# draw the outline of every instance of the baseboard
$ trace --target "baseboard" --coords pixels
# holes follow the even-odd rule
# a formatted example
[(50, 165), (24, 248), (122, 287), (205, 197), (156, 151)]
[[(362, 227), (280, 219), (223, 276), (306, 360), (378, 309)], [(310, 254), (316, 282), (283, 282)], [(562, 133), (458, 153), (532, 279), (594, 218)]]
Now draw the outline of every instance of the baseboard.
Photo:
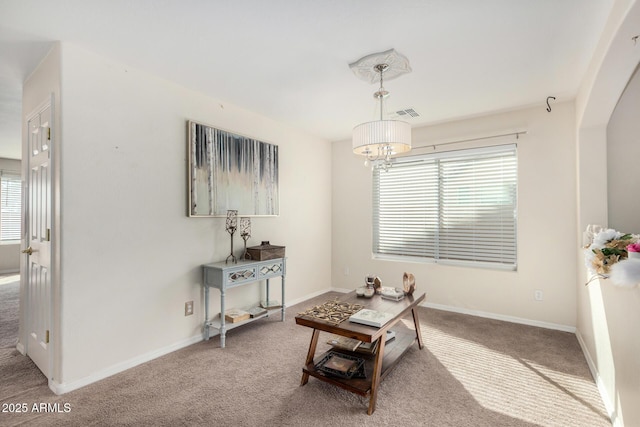
[[(83, 387), (152, 360), (203, 340), (203, 335), (199, 334), (192, 337), (162, 348), (130, 359), (94, 373), (86, 377), (71, 382), (61, 383), (54, 380), (49, 380), (49, 387), (55, 394), (60, 395)], [(294, 300), (287, 301), (287, 305), (290, 306), (303, 302), (314, 297), (325, 293), (331, 291), (347, 292), (352, 291), (347, 289), (327, 288)]]
[(22, 355), (26, 355), (26, 353), (24, 345), (20, 342), (18, 342), (16, 346), (17, 351), (19, 351)]
[(610, 397), (609, 393), (607, 391), (603, 381), (599, 374), (596, 364), (595, 364), (579, 331), (578, 329), (576, 332), (576, 337), (584, 355), (593, 378), (595, 382), (608, 415), (614, 427), (623, 427), (623, 421), (618, 417), (614, 401)]
[(11, 274), (16, 274), (20, 273), (20, 270), (18, 269), (11, 269), (7, 270), (0, 270), (0, 275)]
[(572, 326), (558, 324), (504, 315), (468, 309), (426, 302), (419, 305), (424, 307), (453, 312), (491, 319), (504, 321), (549, 329), (557, 330), (565, 332), (574, 333), (576, 332), (576, 328)]
[[(419, 305), (424, 307), (470, 315), (521, 324), (572, 333), (576, 333), (576, 328), (573, 326), (564, 325), (534, 320), (479, 311), (444, 305), (426, 302)], [(330, 291), (345, 293), (353, 291), (353, 289), (331, 287), (305, 296), (296, 300), (287, 302), (289, 306), (303, 302), (314, 297)]]
[[(197, 335), (170, 345), (144, 354), (130, 359), (94, 373), (86, 377), (70, 382), (65, 382), (61, 383), (54, 380), (49, 380), (49, 387), (55, 394), (59, 395), (64, 394), (101, 380), (180, 349), (196, 343), (203, 340), (202, 334)], [(498, 315), (490, 313), (430, 303), (420, 304), (425, 307), (471, 315), (516, 323), (518, 323), (575, 333), (576, 331), (575, 327), (560, 325), (508, 316)], [(330, 291), (345, 293), (351, 292), (354, 289), (338, 288), (330, 287), (304, 296), (294, 300), (287, 301), (287, 306), (295, 305)], [(18, 343), (17, 350), (24, 354), (24, 346)]]
[(94, 373), (86, 377), (70, 382), (62, 383), (52, 380), (49, 381), (49, 387), (55, 394), (60, 395), (80, 388), (111, 376), (152, 360), (203, 340), (203, 336), (200, 332), (200, 334), (159, 349), (141, 355)]

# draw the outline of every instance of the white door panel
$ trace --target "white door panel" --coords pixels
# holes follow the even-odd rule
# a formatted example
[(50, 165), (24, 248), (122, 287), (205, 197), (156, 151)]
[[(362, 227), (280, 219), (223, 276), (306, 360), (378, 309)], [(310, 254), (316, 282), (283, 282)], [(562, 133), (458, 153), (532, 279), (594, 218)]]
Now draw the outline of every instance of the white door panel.
[(50, 264), (51, 260), (50, 246), (51, 214), (51, 182), (50, 159), (52, 110), (50, 101), (30, 117), (27, 123), (29, 154), (29, 173), (26, 184), (27, 193), (25, 210), (27, 217), (27, 248), (23, 251), (27, 259), (27, 275), (25, 279), (27, 286), (27, 325), (28, 329), (27, 346), (27, 354), (44, 374), (49, 378), (49, 350), (50, 332), (51, 286)]

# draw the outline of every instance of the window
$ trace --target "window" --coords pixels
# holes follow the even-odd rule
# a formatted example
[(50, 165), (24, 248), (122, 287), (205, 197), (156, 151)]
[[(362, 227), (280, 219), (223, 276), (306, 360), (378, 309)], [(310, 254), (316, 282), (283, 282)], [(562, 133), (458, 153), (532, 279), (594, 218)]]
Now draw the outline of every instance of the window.
[(460, 264), (516, 270), (517, 154), (515, 145), (500, 146), (397, 158), (388, 170), (375, 168), (373, 174), (373, 252), (377, 258), (407, 259), (430, 259), (440, 263)]
[(20, 240), (21, 234), (21, 179), (19, 174), (4, 171), (0, 171), (0, 242)]

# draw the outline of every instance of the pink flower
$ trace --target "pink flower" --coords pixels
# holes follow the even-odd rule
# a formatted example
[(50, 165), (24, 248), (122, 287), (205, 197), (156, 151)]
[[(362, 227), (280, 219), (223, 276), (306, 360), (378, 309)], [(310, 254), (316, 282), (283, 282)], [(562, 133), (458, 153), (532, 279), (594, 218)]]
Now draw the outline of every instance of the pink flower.
[(640, 252), (640, 242), (638, 243), (636, 243), (628, 245), (626, 248), (628, 252)]

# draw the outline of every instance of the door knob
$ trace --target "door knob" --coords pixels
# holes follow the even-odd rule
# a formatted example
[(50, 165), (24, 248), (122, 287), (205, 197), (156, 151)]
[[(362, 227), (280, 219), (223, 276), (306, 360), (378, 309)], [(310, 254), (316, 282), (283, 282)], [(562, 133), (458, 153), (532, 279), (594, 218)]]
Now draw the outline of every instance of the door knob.
[(22, 253), (26, 253), (26, 254), (30, 255), (34, 252), (31, 246), (28, 247), (28, 248), (22, 251)]

